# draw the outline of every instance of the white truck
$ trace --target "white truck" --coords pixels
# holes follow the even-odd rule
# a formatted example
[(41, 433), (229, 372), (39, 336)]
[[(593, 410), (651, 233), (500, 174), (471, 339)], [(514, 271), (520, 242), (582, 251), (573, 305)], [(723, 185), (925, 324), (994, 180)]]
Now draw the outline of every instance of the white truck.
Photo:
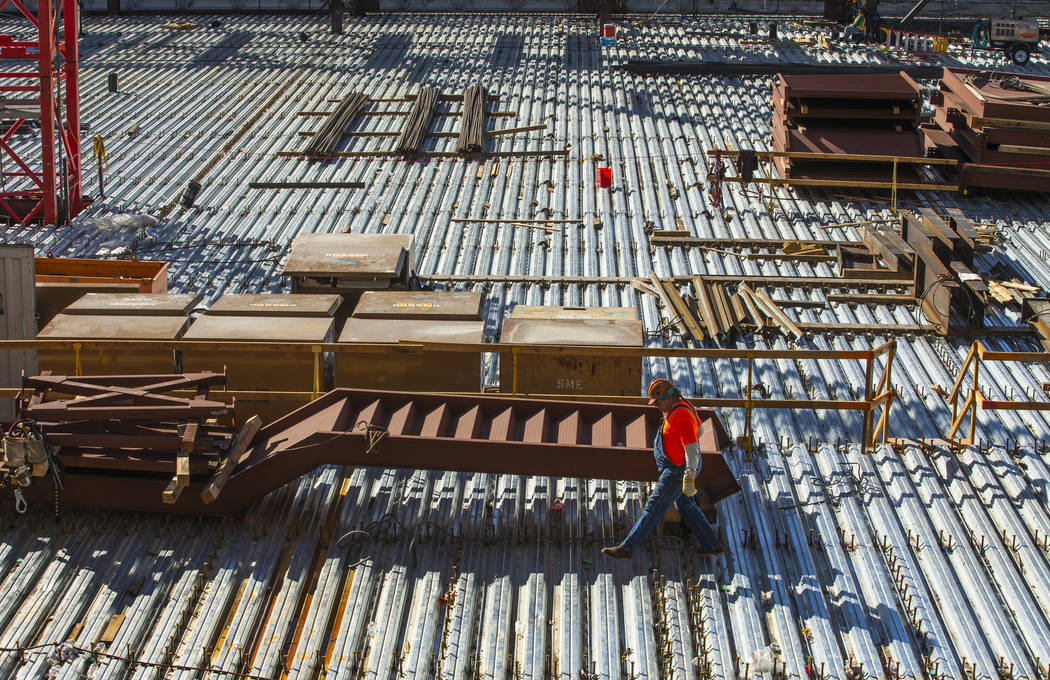
[(1038, 52), (1040, 29), (1037, 20), (1013, 19), (989, 19), (976, 23), (971, 36), (974, 47), (982, 49), (1001, 49), (1015, 64), (1026, 64), (1033, 52)]

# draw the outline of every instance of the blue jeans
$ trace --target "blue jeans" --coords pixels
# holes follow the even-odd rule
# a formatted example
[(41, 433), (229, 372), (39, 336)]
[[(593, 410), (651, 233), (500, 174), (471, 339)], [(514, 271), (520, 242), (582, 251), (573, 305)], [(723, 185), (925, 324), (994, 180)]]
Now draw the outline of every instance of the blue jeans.
[(654, 455), (660, 476), (638, 518), (634, 525), (621, 545), (633, 554), (637, 552), (642, 543), (655, 528), (670, 507), (675, 505), (682, 518), (700, 545), (701, 549), (717, 549), (721, 544), (715, 532), (693, 499), (684, 495), (682, 489), (685, 466), (675, 465), (663, 452), (661, 432), (658, 430), (654, 446)]

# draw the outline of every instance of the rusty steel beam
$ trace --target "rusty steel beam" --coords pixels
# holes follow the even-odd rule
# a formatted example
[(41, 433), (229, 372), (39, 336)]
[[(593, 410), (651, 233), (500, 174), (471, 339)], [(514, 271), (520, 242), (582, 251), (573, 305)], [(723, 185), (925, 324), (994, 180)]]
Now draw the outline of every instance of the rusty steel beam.
[[(653, 406), (519, 399), (491, 396), (422, 394), (341, 389), (330, 393), (260, 430), (221, 490), (209, 490), (210, 504), (201, 497), (211, 479), (191, 473), (188, 487), (170, 504), (162, 501), (173, 467), (151, 474), (115, 476), (72, 469), (65, 477), (62, 503), (136, 510), (225, 515), (241, 510), (258, 498), (322, 465), (335, 464), (380, 467), (623, 480), (654, 481), (658, 476), (650, 444), (662, 417)], [(705, 431), (700, 441), (703, 463), (697, 483), (714, 502), (740, 490), (720, 452), (732, 443), (713, 411), (700, 409)], [(46, 501), (51, 498), (49, 484), (43, 481), (26, 489), (27, 498)]]
[[(34, 388), (34, 399), (26, 409), (27, 416), (36, 420), (50, 422), (81, 420), (174, 420), (232, 416), (232, 408), (222, 402), (205, 399), (211, 386), (225, 384), (225, 375), (206, 372), (192, 374), (139, 376), (134, 380), (127, 376), (98, 376), (78, 377), (56, 376), (28, 376), (23, 379), (24, 388)], [(166, 395), (162, 392), (197, 387), (195, 398), (187, 399)], [(49, 393), (75, 395), (75, 399), (49, 399)], [(133, 383), (134, 387), (121, 385), (120, 382)]]
[(66, 401), (42, 404), (28, 408), (26, 413), (33, 419), (48, 422), (82, 419), (148, 420), (173, 420), (199, 418), (228, 417), (233, 415), (233, 408), (223, 402), (197, 401), (189, 405), (169, 406), (143, 406), (127, 405), (88, 407), (78, 407), (74, 400)]

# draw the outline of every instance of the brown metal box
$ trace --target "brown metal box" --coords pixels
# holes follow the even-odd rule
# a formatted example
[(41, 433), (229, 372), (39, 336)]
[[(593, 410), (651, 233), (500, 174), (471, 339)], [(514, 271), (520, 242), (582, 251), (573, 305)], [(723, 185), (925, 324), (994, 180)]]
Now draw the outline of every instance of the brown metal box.
[[(213, 350), (186, 349), (181, 353), (184, 372), (225, 371), (227, 376), (227, 388), (233, 390), (265, 390), (299, 392), (312, 392), (315, 388), (315, 358), (312, 352)], [(332, 340), (334, 320), (331, 316), (311, 317), (287, 317), (264, 314), (256, 316), (231, 316), (206, 314), (196, 319), (184, 336), (184, 340), (225, 340), (324, 343)], [(239, 424), (256, 413), (266, 422), (270, 422), (303, 405), (304, 398), (276, 397), (272, 399), (236, 399), (235, 418)], [(327, 389), (326, 362), (322, 362), (320, 391)]]
[(194, 293), (181, 294), (121, 293), (87, 293), (67, 307), (62, 313), (67, 314), (154, 316), (186, 316), (202, 299), (201, 295)]
[[(406, 341), (477, 344), (483, 341), (484, 323), (481, 317), (482, 297), (480, 293), (434, 292), (367, 292), (362, 297), (352, 318), (347, 321), (339, 339), (339, 343), (394, 343)], [(414, 391), (459, 392), (478, 392), (481, 388), (481, 362), (479, 353), (421, 352), (380, 352), (338, 353), (336, 360), (336, 386)]]
[(327, 295), (309, 295), (225, 294), (207, 309), (206, 316), (266, 316), (289, 317), (333, 317), (342, 302), (341, 296), (333, 294)]
[(321, 234), (312, 233), (298, 235), (293, 242), (282, 275), (291, 277), (292, 293), (339, 293), (345, 298), (341, 313), (344, 317), (351, 311), (362, 293), (367, 290), (408, 289), (411, 270), (412, 236), (399, 234)]
[[(500, 352), (501, 391), (537, 394), (638, 395), (642, 388), (642, 358), (606, 356), (598, 354), (587, 354), (584, 348), (577, 354), (560, 356), (519, 354), (517, 360), (517, 379), (515, 387), (515, 362), (510, 352)], [(502, 326), (501, 343), (507, 344), (642, 347), (642, 327), (634, 308), (541, 307), (533, 306), (517, 306)]]
[(122, 292), (167, 293), (167, 262), (130, 260), (106, 260), (44, 257), (36, 259), (36, 272), (37, 310), (39, 325), (43, 326), (70, 304), (88, 292)]
[(86, 293), (134, 293), (140, 291), (140, 285), (134, 282), (120, 283), (91, 283), (41, 282), (38, 276), (35, 286), (37, 301), (37, 316), (39, 324), (43, 326)]
[[(114, 314), (63, 314), (56, 315), (37, 336), (38, 339), (73, 340), (179, 340), (189, 322), (189, 318), (181, 315), (157, 316)], [(134, 350), (86, 349), (80, 352), (80, 375), (165, 374), (176, 372), (172, 349), (138, 349)], [(77, 375), (75, 350), (55, 350), (41, 349), (39, 353), (39, 370), (51, 370), (54, 375)]]
[(483, 298), (480, 292), (438, 292), (416, 291), (395, 292), (377, 291), (363, 293), (354, 311), (353, 318), (378, 318), (475, 321), (481, 320)]

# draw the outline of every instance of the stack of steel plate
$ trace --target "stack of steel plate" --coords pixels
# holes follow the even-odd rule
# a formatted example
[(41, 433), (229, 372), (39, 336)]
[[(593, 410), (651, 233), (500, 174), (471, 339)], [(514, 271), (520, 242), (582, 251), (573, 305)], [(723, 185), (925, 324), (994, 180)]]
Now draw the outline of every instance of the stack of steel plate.
[[(920, 88), (905, 72), (893, 74), (834, 75), (778, 75), (772, 90), (772, 140), (775, 151), (814, 154), (814, 158), (778, 157), (775, 162), (784, 178), (833, 179), (868, 181), (891, 181), (894, 177), (892, 163), (873, 163), (862, 158), (852, 159), (830, 158), (818, 154), (919, 157), (923, 155), (917, 128), (921, 106)], [(898, 168), (898, 180), (915, 180), (911, 168), (903, 165)]]
[(934, 154), (969, 161), (963, 168), (959, 182), (965, 187), (981, 187), (1041, 191), (1050, 191), (1050, 77), (954, 71), (946, 68), (940, 81), (940, 88), (932, 99), (936, 107), (934, 124), (922, 126), (926, 147)]

